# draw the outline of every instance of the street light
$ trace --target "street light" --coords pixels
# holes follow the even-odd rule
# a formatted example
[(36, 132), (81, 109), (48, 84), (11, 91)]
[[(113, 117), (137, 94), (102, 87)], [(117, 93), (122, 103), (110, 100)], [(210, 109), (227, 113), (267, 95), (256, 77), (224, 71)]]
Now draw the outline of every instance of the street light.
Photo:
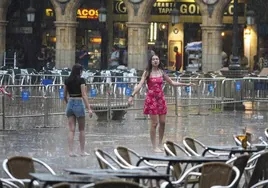
[(107, 68), (107, 44), (108, 38), (107, 36), (106, 25), (105, 23), (107, 19), (107, 11), (102, 2), (102, 6), (101, 7), (98, 11), (98, 18), (100, 23), (100, 27), (101, 41), (101, 56), (100, 69), (102, 70)]
[(248, 10), (250, 11), (247, 11), (246, 17), (247, 25), (254, 25), (255, 23), (255, 12), (252, 10)]
[(102, 7), (98, 10), (99, 17), (97, 18), (99, 18), (99, 22), (103, 23), (106, 22), (107, 16), (107, 12), (106, 8)]
[(173, 26), (174, 26), (174, 25), (179, 23), (179, 11), (176, 7), (172, 9), (174, 10), (171, 11), (171, 22)]
[(26, 10), (27, 16), (27, 21), (30, 22), (34, 22), (35, 20), (35, 14), (36, 10), (32, 7), (32, 0), (30, 0), (30, 7)]

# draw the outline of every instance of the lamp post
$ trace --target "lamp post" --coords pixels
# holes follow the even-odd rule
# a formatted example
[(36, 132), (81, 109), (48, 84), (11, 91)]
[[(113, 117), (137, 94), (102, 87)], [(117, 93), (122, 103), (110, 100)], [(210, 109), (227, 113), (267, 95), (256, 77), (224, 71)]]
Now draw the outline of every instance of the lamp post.
[(106, 26), (107, 12), (106, 8), (103, 7), (103, 4), (99, 10), (98, 9), (99, 17), (100, 28), (101, 38), (101, 57), (100, 68), (101, 70), (106, 69), (107, 69), (107, 42), (108, 38), (107, 35)]
[(26, 10), (27, 16), (27, 21), (33, 23), (35, 20), (35, 14), (36, 10), (32, 7), (32, 1), (34, 0), (30, 0), (30, 7)]

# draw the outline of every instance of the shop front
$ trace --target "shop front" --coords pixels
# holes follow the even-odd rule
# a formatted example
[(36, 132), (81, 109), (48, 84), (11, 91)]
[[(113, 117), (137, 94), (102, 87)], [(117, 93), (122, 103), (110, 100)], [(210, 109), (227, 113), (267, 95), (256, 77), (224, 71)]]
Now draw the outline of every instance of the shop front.
[[(99, 2), (90, 3), (86, 3), (82, 4), (80, 8), (78, 8), (76, 18), (77, 18), (78, 26), (76, 30), (76, 59), (77, 64), (80, 60), (79, 55), (84, 45), (87, 47), (89, 60), (88, 61), (89, 68), (100, 68), (101, 54), (101, 45), (102, 39), (100, 30), (101, 28), (100, 24), (98, 20), (98, 10), (100, 6)], [(56, 40), (55, 27), (49, 24), (55, 22), (55, 17), (52, 8), (46, 8), (45, 12), (46, 14), (45, 21), (50, 27), (45, 28), (43, 35), (43, 44), (47, 45), (48, 48), (55, 49)]]
[[(202, 41), (202, 32), (201, 28), (202, 20), (200, 9), (198, 5), (196, 5), (194, 0), (178, 0), (175, 2), (172, 0), (157, 0), (154, 4), (151, 11), (151, 17), (149, 21), (148, 35), (147, 39), (148, 43), (148, 48), (154, 50), (159, 55), (162, 62), (168, 69), (174, 69), (175, 56), (174, 47), (178, 47), (178, 51), (182, 54), (183, 64), (181, 70), (186, 69), (191, 64), (195, 63), (196, 61), (189, 60), (190, 54), (184, 50), (188, 43)], [(122, 48), (126, 48), (127, 44), (127, 29), (126, 25), (127, 19), (127, 10), (122, 0), (115, 0), (107, 7), (112, 7), (111, 13), (112, 15), (111, 20), (113, 28), (113, 33), (110, 37), (111, 45), (117, 44)], [(224, 12), (223, 21), (224, 27), (222, 32), (223, 47), (223, 51), (225, 51), (229, 57), (231, 54), (232, 28), (230, 26), (232, 23), (233, 5), (231, 2)], [(245, 4), (241, 0), (238, 5), (240, 29), (240, 44), (241, 48), (244, 48), (244, 41), (243, 36), (244, 28)], [(174, 25), (171, 24), (171, 11), (175, 6), (179, 11), (179, 23)], [(201, 57), (200, 55), (198, 62), (202, 62)]]

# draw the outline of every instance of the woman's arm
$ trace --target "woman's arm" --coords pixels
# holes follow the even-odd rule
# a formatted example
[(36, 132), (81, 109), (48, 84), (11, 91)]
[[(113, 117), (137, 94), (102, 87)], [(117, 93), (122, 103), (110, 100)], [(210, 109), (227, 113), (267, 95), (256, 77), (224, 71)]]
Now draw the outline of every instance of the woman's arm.
[(173, 81), (169, 76), (164, 73), (163, 72), (163, 76), (167, 83), (168, 82), (170, 85), (175, 86), (188, 86), (195, 85), (191, 83), (187, 83), (177, 82)]
[(140, 90), (142, 86), (145, 82), (147, 74), (147, 73), (145, 70), (144, 72), (141, 79), (139, 83), (132, 93), (130, 97), (134, 97), (136, 93)]
[(82, 98), (84, 102), (84, 104), (85, 104), (88, 111), (92, 111), (91, 110), (88, 100), (86, 92), (86, 85), (85, 84), (81, 84), (80, 89), (81, 87)]
[(68, 91), (67, 93), (67, 88), (65, 84), (64, 87), (64, 100), (67, 104), (68, 102), (67, 95)]

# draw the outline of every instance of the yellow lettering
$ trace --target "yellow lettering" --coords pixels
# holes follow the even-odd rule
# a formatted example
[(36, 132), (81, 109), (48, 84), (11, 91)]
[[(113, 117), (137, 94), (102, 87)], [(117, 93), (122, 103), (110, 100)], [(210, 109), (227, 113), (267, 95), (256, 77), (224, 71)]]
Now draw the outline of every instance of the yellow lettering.
[(195, 14), (196, 10), (196, 6), (193, 4), (192, 3), (189, 7), (189, 13), (191, 14)]
[(82, 14), (81, 13), (81, 9), (78, 9), (77, 11), (77, 15), (81, 16)]
[(186, 4), (182, 4), (180, 7), (180, 13), (185, 14), (187, 14), (187, 5)]
[(82, 11), (82, 15), (85, 16), (89, 15), (88, 14), (88, 10), (87, 9), (83, 9)]
[(234, 8), (233, 4), (229, 6), (228, 9), (228, 13), (231, 15), (233, 15), (233, 8)]
[(88, 15), (92, 17), (96, 15), (95, 10), (91, 9), (88, 11)]

